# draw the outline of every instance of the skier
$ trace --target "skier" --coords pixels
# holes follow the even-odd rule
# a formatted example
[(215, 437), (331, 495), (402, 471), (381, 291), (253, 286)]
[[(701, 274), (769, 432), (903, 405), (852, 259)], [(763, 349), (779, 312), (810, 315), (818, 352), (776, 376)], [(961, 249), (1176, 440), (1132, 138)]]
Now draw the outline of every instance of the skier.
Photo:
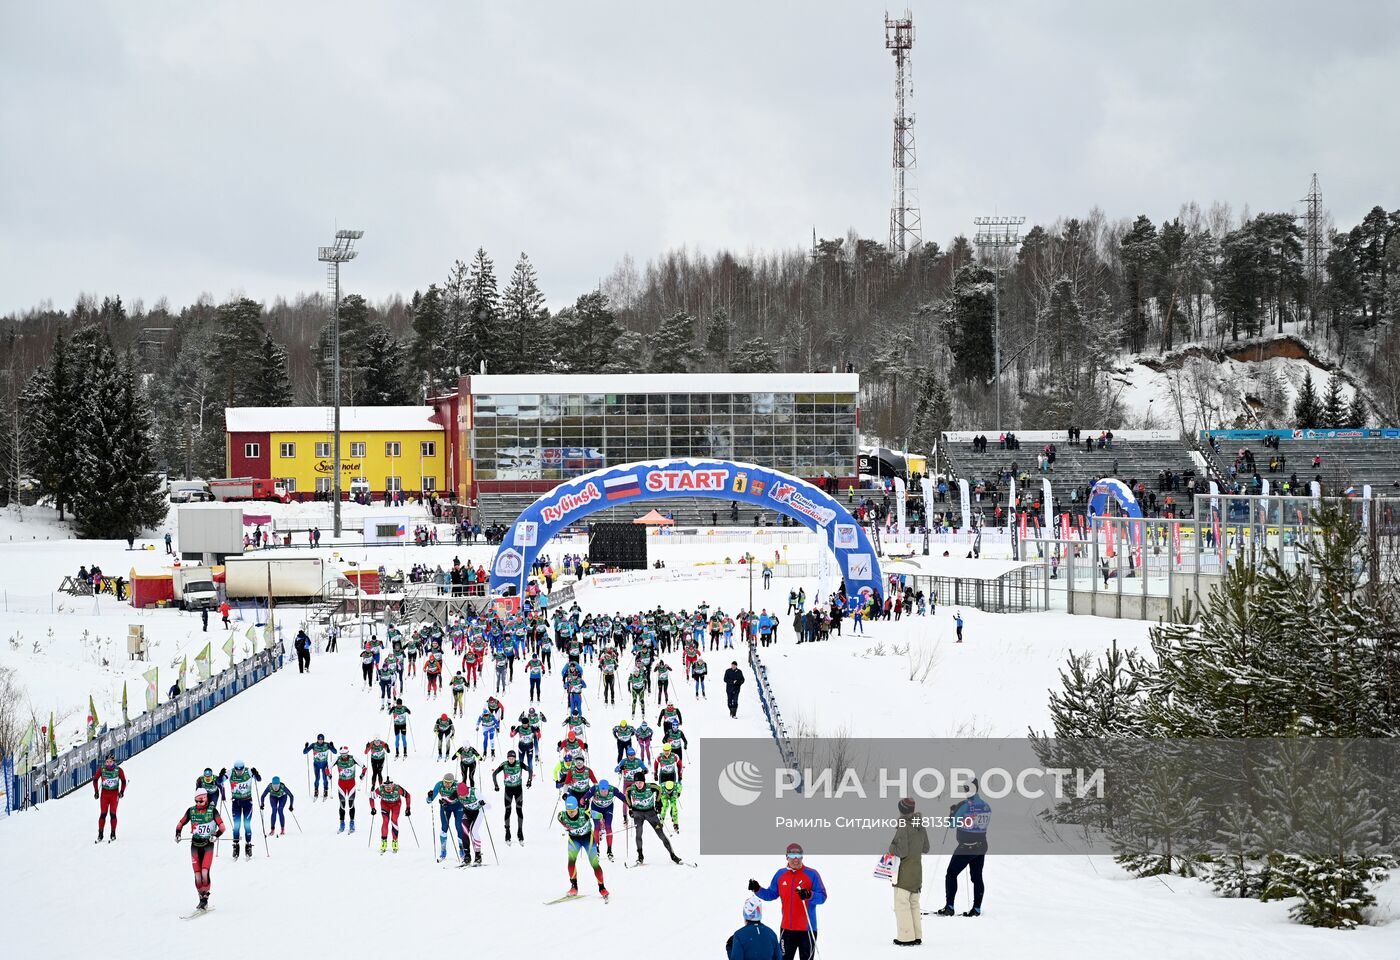
[(385, 710), (394, 698), (394, 686), (398, 677), (397, 673), (396, 658), (391, 655), (386, 657), (379, 665), (377, 675), (381, 694), (380, 709)]
[(571, 763), (563, 768), (560, 776), (556, 778), (555, 787), (566, 791), (568, 795), (575, 797), (581, 804), (587, 802), (597, 782), (596, 775), (589, 769), (583, 756), (577, 754)]
[(674, 720), (677, 725), (683, 722), (681, 711), (677, 707), (669, 703), (658, 713), (658, 725), (665, 731), (668, 720)]
[(654, 731), (644, 718), (642, 723), (636, 728), (637, 752), (643, 764), (651, 762), (652, 758), (651, 744), (654, 736)]
[(954, 617), (956, 628), (956, 632), (957, 638), (956, 643), (963, 643), (963, 628), (964, 622), (959, 610)]
[(626, 753), (627, 749), (632, 746), (635, 730), (625, 718), (613, 727), (612, 731), (616, 741), (617, 751), (616, 762), (620, 763)]
[(501, 722), (501, 717), (489, 707), (484, 708), (476, 723), (476, 727), (482, 731), (482, 757), (486, 756), (488, 752), (493, 758), (495, 754), (495, 741)]
[(599, 781), (591, 796), (589, 804), (595, 824), (594, 837), (595, 848), (605, 834), (607, 843), (606, 854), (609, 860), (613, 860), (613, 830), (612, 823), (614, 802), (619, 799), (619, 792), (605, 779)]
[(210, 801), (210, 795), (206, 789), (196, 789), (194, 804), (186, 810), (176, 827), (175, 836), (176, 842), (180, 841), (182, 828), (188, 823), (191, 828), (191, 858), (197, 892), (199, 896), (197, 911), (207, 910), (211, 884), (211, 870), (214, 853), (214, 842), (225, 832), (225, 825), (216, 808)]
[(373, 648), (367, 642), (362, 648), (360, 656), (362, 675), (366, 687), (372, 689), (376, 654)]
[(598, 659), (603, 682), (602, 696), (605, 704), (616, 704), (616, 675), (618, 662), (616, 653), (610, 647), (605, 649)]
[(723, 675), (726, 691), (727, 705), (731, 718), (735, 718), (737, 714), (738, 701), (740, 690), (745, 681), (744, 673), (739, 667), (736, 661), (732, 661), (730, 666)]
[(452, 750), (452, 742), (455, 732), (455, 727), (448, 714), (443, 713), (434, 725), (437, 744), (437, 759), (441, 760), (451, 755)]
[(214, 798), (213, 802), (217, 805), (225, 799), (225, 792), (223, 788), (226, 772), (221, 770), (216, 776), (210, 767), (206, 767), (201, 776), (196, 779), (195, 787), (204, 789)]
[(508, 750), (505, 761), (492, 771), (493, 786), (496, 792), (501, 792), (500, 777), (504, 774), (505, 782), (504, 815), (505, 837), (506, 843), (510, 845), (512, 838), (510, 815), (513, 804), (517, 815), (517, 829), (516, 834), (523, 845), (523, 789), (520, 781), (525, 778), (525, 788), (533, 785), (533, 775), (524, 770), (523, 766), (518, 762), (516, 750)]
[(482, 864), (482, 843), (481, 839), (482, 827), (485, 821), (484, 812), (489, 805), (485, 799), (477, 796), (474, 787), (464, 784), (458, 784), (458, 793), (461, 798), (465, 817), (462, 841), (463, 859), (464, 864), (472, 861), (467, 852), (466, 840), (469, 836), (474, 854), (474, 863), (478, 866)]
[(408, 756), (408, 740), (407, 731), (408, 717), (411, 713), (411, 709), (403, 705), (401, 698), (396, 698), (394, 706), (389, 709), (394, 740), (394, 754), (396, 758), (400, 756), (400, 747), (402, 747), (403, 756)]
[(460, 669), (453, 677), (450, 683), (453, 703), (452, 708), (453, 717), (463, 717), (463, 704), (464, 696), (467, 685), (467, 680)]
[(779, 900), (782, 908), (781, 937), (784, 959), (789, 960), (797, 956), (802, 960), (811, 960), (817, 936), (816, 907), (827, 900), (827, 892), (821, 877), (814, 869), (804, 866), (802, 846), (793, 842), (786, 850), (786, 867), (778, 870), (766, 888), (760, 886), (756, 880), (749, 880), (749, 889), (761, 899), (767, 901)]
[(329, 762), (336, 749), (334, 744), (326, 740), (324, 734), (318, 734), (314, 742), (305, 743), (303, 754), (312, 753), (314, 780), (313, 799), (319, 796), (328, 797), (330, 781), (329, 774)]
[(661, 791), (656, 785), (646, 783), (644, 774), (639, 773), (628, 787), (623, 795), (624, 802), (633, 819), (633, 828), (636, 835), (637, 865), (644, 863), (642, 826), (646, 823), (650, 825), (662, 842), (674, 863), (678, 864), (683, 861), (675, 852), (662, 829), (657, 810)]
[(458, 761), (461, 772), (461, 780), (474, 788), (475, 780), (475, 774), (478, 762), (483, 758), (473, 745), (469, 744), (464, 747), (457, 749), (450, 759)]
[(233, 858), (238, 859), (239, 853), (238, 841), (242, 832), (245, 836), (245, 853), (251, 857), (253, 847), (251, 828), (251, 817), (254, 782), (261, 782), (261, 777), (255, 768), (247, 768), (242, 760), (237, 760), (229, 776), (229, 788), (231, 804), (231, 815), (233, 831)]
[(634, 749), (628, 747), (625, 757), (615, 768), (614, 772), (620, 775), (622, 783), (630, 784), (639, 772), (645, 779), (645, 763), (638, 758)]
[(576, 860), (580, 852), (585, 852), (594, 871), (600, 895), (606, 900), (608, 895), (594, 837), (594, 825), (592, 816), (580, 809), (578, 801), (571, 796), (564, 799), (565, 809), (558, 814), (558, 820), (565, 829), (568, 839), (568, 872), (570, 883), (569, 896), (576, 896), (578, 892)]
[(383, 769), (389, 746), (387, 742), (380, 738), (376, 738), (366, 744), (364, 752), (369, 756), (371, 777), (370, 784), (371, 791), (384, 780)]
[(117, 762), (115, 753), (109, 752), (102, 764), (94, 775), (92, 782), (94, 798), (100, 800), (97, 842), (101, 842), (103, 838), (105, 822), (110, 812), (111, 822), (111, 841), (115, 841), (116, 837), (118, 804), (126, 789), (126, 775)]
[(671, 820), (673, 832), (678, 833), (679, 802), (682, 788), (681, 782), (674, 780), (658, 781), (660, 792), (660, 803), (658, 811), (660, 821), (664, 824), (668, 813)]
[(669, 688), (669, 678), (672, 668), (663, 660), (657, 664), (657, 694), (656, 701), (659, 705), (664, 698), (666, 702), (670, 703)]
[(970, 796), (950, 806), (950, 813), (956, 825), (957, 846), (945, 872), (945, 906), (936, 913), (940, 916), (952, 916), (955, 912), (954, 906), (960, 873), (967, 867), (971, 878), (974, 900), (972, 907), (962, 915), (978, 918), (984, 893), (983, 868), (988, 845), (987, 834), (991, 816), (991, 807), (980, 794), (977, 780), (970, 780)]
[(751, 895), (743, 905), (744, 926), (731, 935), (726, 944), (725, 956), (731, 960), (780, 960), (782, 953), (776, 934), (762, 922), (761, 902)]
[[(398, 823), (401, 803), (404, 807), (404, 816), (411, 816), (411, 798), (406, 790), (393, 782), (392, 777), (385, 775), (376, 790), (370, 793), (370, 808), (372, 817), (382, 810), (383, 818), (381, 828), (381, 855), (388, 847), (390, 830), (392, 829), (393, 852), (397, 853), (399, 848), (399, 828)], [(376, 797), (379, 802), (379, 811), (375, 806)]]
[(425, 661), (424, 669), (427, 685), (427, 697), (432, 698), (437, 698), (443, 660), (441, 652), (435, 651), (429, 653)]
[(468, 645), (463, 654), (463, 668), (466, 682), (473, 688), (477, 687), (480, 661), (481, 657), (479, 652), (474, 646)]
[(529, 683), (529, 694), (528, 698), (531, 703), (541, 700), (541, 688), (544, 666), (539, 656), (535, 655), (526, 663), (526, 671)]
[(349, 815), (349, 833), (355, 833), (355, 810), (357, 769), (361, 766), (351, 755), (349, 746), (342, 746), (335, 764), (336, 768), (340, 824), (338, 833), (345, 833), (347, 808)]
[(708, 670), (708, 666), (703, 658), (697, 658), (691, 665), (690, 673), (695, 685), (694, 693), (696, 697), (703, 698), (707, 698), (705, 687), (705, 680)]
[(680, 757), (673, 749), (673, 744), (665, 743), (653, 764), (653, 774), (658, 781), (673, 780), (679, 781), (683, 774), (683, 764)]
[(280, 835), (285, 835), (285, 814), (287, 809), (294, 811), (294, 798), (290, 790), (282, 782), (279, 776), (273, 776), (260, 797), (259, 808), (263, 809), (267, 799), (271, 796), (272, 810), (270, 818), (272, 834), (277, 834), (279, 822), (281, 824)]
[(631, 713), (635, 718), (639, 704), (642, 709), (645, 718), (647, 683), (646, 677), (639, 665), (633, 669), (628, 678), (627, 684), (631, 697)]
[[(454, 774), (448, 773), (443, 775), (442, 779), (429, 790), (426, 800), (430, 803), (436, 798), (439, 802), (440, 826), (439, 861), (446, 859), (449, 833), (449, 824), (455, 821), (454, 832), (460, 838), (462, 834), (463, 818), (462, 800), (457, 791), (457, 782)], [(465, 852), (459, 854), (465, 863)]]

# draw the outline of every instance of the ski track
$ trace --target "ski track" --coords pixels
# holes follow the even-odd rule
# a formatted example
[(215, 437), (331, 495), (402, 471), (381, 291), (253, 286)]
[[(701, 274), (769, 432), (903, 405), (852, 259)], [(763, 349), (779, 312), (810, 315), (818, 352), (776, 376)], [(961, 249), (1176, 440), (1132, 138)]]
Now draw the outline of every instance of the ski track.
[[(94, 845), (96, 805), (86, 790), (0, 822), (0, 897), (10, 918), (7, 954), (63, 959), (89, 955), (97, 941), (109, 957), (168, 955), (188, 948), (189, 929), (181, 920), (196, 904), (187, 841), (173, 843), (173, 826), (191, 800), (197, 772), (242, 760), (287, 781), (297, 796), (295, 823), (267, 851), (255, 811), (255, 857), (235, 862), (222, 849), (213, 866), (212, 914), (197, 930), (214, 944), (240, 937), (286, 955), (320, 955), (331, 937), (349, 930), (349, 956), (460, 945), (465, 934), (474, 950), (515, 956), (556, 947), (562, 932), (544, 902), (567, 889), (565, 842), (559, 829), (545, 823), (555, 797), (544, 775), (526, 793), (527, 846), (504, 845), (499, 793), (486, 813), (501, 865), (485, 844), (486, 871), (446, 870), (433, 862), (437, 813), (422, 798), (448, 765), (432, 758), (431, 719), (450, 708), (450, 695), (426, 702), (422, 674), (409, 679), (404, 701), (413, 709), (414, 755), (386, 766), (412, 793), (418, 844), (402, 818), (399, 854), (379, 855), (362, 783), (355, 835), (337, 835), (337, 804), (311, 801), (301, 744), (322, 732), (362, 760), (364, 743), (390, 730), (376, 694), (362, 688), (355, 654), (343, 644), (340, 654), (315, 656), (311, 674), (299, 675), (293, 664), (123, 765), (129, 778), (117, 843)], [(852, 735), (950, 736), (971, 726), (980, 735), (1018, 736), (1047, 722), (1045, 695), (1069, 649), (1102, 649), (1110, 639), (1142, 647), (1147, 629), (1141, 624), (1048, 614), (995, 616), (964, 609), (967, 643), (952, 645), (951, 611), (941, 607), (936, 617), (869, 626), (868, 637), (797, 648), (787, 627), (764, 657), (786, 717), (804, 716), (826, 733), (844, 725)], [(984, 955), (1080, 958), (1091, 955), (1179, 958), (1206, 951), (1240, 957), (1375, 958), (1400, 956), (1400, 923), (1343, 933), (1315, 930), (1288, 921), (1286, 904), (1220, 899), (1195, 880), (1133, 880), (1106, 858), (990, 857), (983, 918), (923, 918), (926, 949), (975, 948)], [(749, 877), (766, 882), (783, 863), (778, 849), (741, 857), (699, 857), (696, 789), (682, 800), (685, 831), (672, 842), (699, 869), (672, 869), (655, 837), (647, 838), (648, 871), (622, 870), (636, 843), (615, 820), (615, 862), (602, 861), (610, 893), (623, 896), (615, 911), (598, 900), (591, 870), (581, 861), (578, 884), (591, 903), (571, 908), (566, 919), (573, 942), (615, 944), (620, 925), (680, 960), (718, 956), (725, 938), (737, 927)], [(894, 953), (890, 888), (871, 876), (875, 857), (810, 856), (831, 893), (820, 914), (821, 956), (835, 958)], [(750, 676), (743, 690), (738, 721), (727, 718), (720, 674), (739, 650), (710, 653), (712, 697), (694, 701), (686, 684), (672, 682), (692, 743), (686, 765), (688, 782), (702, 770), (702, 736), (769, 736)], [(747, 582), (695, 581), (655, 587), (631, 586), (581, 592), (585, 611), (629, 611), (661, 603), (691, 609), (703, 597), (731, 612), (747, 602)], [(625, 712), (600, 707), (596, 667), (586, 667), (595, 767), (610, 772), (614, 751), (609, 729)], [(876, 641), (938, 645), (938, 662), (926, 684), (910, 683), (904, 657), (863, 655)], [(945, 855), (934, 836), (921, 907), (938, 909)], [(560, 730), (563, 697), (557, 682), (546, 683), (546, 763)], [(756, 603), (781, 610), (792, 582), (776, 579), (770, 592), (756, 586)], [(510, 719), (527, 705), (523, 670), (503, 698)], [(1380, 892), (1382, 916), (1395, 915), (1400, 884), (1393, 878)], [(467, 694), (468, 718), (492, 690), (482, 684)], [(765, 903), (765, 922), (777, 927), (779, 907)], [(958, 911), (968, 907), (965, 876)]]

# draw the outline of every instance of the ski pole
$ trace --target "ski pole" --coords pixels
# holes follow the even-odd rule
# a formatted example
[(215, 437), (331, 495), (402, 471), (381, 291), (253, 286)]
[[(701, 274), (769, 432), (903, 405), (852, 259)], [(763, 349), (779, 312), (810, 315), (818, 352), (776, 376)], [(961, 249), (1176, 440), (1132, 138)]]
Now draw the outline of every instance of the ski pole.
[[(371, 813), (370, 828), (366, 830), (367, 840), (366, 845), (368, 850), (371, 845), (373, 829), (373, 823), (378, 814), (371, 803)], [(388, 821), (388, 813), (385, 811), (385, 820)]]
[(268, 835), (266, 829), (265, 818), (263, 810), (263, 806), (260, 802), (259, 807), (259, 816), (263, 839), (263, 845), (266, 857), (270, 859), (270, 851), (268, 848)]
[(297, 826), (299, 833), (303, 832), (300, 826), (299, 821), (295, 816), (294, 811), (289, 808), (288, 812), (291, 813), (294, 822)]
[(304, 754), (304, 759), (306, 763), (306, 767), (308, 786), (308, 792), (312, 791), (310, 761), (309, 754)]
[(484, 823), (488, 838), (493, 854), (493, 858), (498, 866), (500, 865), (499, 859), (494, 844), (494, 840), (489, 827), (489, 819), (485, 819), (486, 817), (484, 806), (479, 816), (484, 818)]
[[(416, 848), (421, 848), (421, 846), (416, 835), (416, 829), (411, 818), (411, 811), (407, 811), (405, 816), (413, 836), (414, 836)], [(430, 805), (428, 809), (432, 809)]]

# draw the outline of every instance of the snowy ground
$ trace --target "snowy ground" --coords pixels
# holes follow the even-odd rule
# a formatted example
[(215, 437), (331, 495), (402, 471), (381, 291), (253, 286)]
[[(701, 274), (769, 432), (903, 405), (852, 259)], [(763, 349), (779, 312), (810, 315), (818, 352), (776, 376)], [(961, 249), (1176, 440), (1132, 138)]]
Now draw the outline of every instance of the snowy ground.
[[(243, 935), (290, 956), (320, 954), (331, 936), (347, 936), (351, 956), (467, 944), (487, 954), (557, 950), (562, 935), (593, 950), (636, 939), (683, 960), (716, 956), (738, 919), (748, 877), (767, 879), (781, 864), (779, 849), (742, 857), (701, 857), (698, 871), (670, 866), (653, 836), (646, 841), (650, 863), (638, 871), (603, 861), (613, 900), (542, 905), (565, 890), (564, 842), (548, 824), (555, 795), (541, 779), (526, 794), (528, 846), (504, 846), (498, 807), (488, 813), (500, 866), (487, 847), (488, 868), (456, 871), (435, 864), (428, 849), (436, 827), (422, 794), (447, 767), (432, 760), (426, 730), (448, 701), (426, 702), (421, 682), (410, 682), (405, 701), (414, 709), (415, 755), (389, 768), (413, 792), (417, 846), (405, 823), (402, 853), (380, 857), (363, 796), (355, 836), (337, 836), (334, 805), (311, 803), (300, 745), (320, 732), (360, 753), (365, 742), (389, 731), (375, 697), (361, 688), (354, 654), (317, 655), (310, 675), (284, 670), (124, 765), (130, 781), (116, 845), (92, 845), (95, 805), (84, 791), (0, 822), (0, 902), (6, 903), (15, 955), (79, 956), (99, 935), (109, 956), (164, 955), (184, 948), (191, 933), (221, 942)], [(1069, 650), (1145, 644), (1146, 625), (1054, 614), (997, 616), (964, 609), (966, 644), (953, 644), (951, 610), (940, 608), (936, 616), (868, 626), (868, 636), (797, 648), (787, 628), (764, 658), (784, 713), (823, 733), (1014, 736), (1047, 725), (1046, 694)], [(1393, 957), (1400, 954), (1400, 884), (1393, 880), (1381, 891), (1378, 926), (1350, 933), (1318, 932), (1287, 921), (1287, 905), (1218, 899), (1199, 882), (1132, 879), (1103, 858), (1004, 857), (988, 862), (986, 915), (979, 920), (926, 918), (926, 949), (971, 947), (988, 956), (1122, 955), (1178, 958), (1206, 951), (1248, 957)], [(259, 834), (253, 862), (218, 858), (214, 870), (214, 912), (193, 931), (178, 919), (194, 902), (187, 847), (170, 841), (198, 771), (239, 759), (284, 778), (296, 793), (299, 828), (265, 846)], [(872, 877), (869, 857), (813, 857), (832, 895), (820, 916), (822, 957), (893, 954), (889, 888)], [(580, 604), (594, 611), (692, 607), (703, 598), (732, 611), (748, 603), (747, 578), (683, 580), (581, 590)], [(94, 560), (119, 570), (124, 544), (34, 544), (12, 549), (0, 541), (0, 574), (41, 594), (54, 571)], [(119, 677), (74, 656), (75, 638), (65, 656), (14, 654), (0, 642), (0, 661), (16, 667), (34, 697), (86, 702), (86, 686)], [(745, 688), (738, 721), (727, 718), (719, 676), (731, 657), (711, 656), (713, 696), (698, 703), (677, 683), (688, 736), (768, 736), (751, 681)], [(76, 637), (84, 627), (123, 636), (131, 611), (103, 605), (97, 612), (3, 614), (0, 637), (48, 629)], [(145, 618), (164, 665), (175, 650), (203, 644), (196, 617), (163, 611)], [(592, 703), (596, 766), (611, 769), (610, 727), (623, 713)], [(741, 549), (720, 542), (699, 547), (661, 546), (671, 567)], [(698, 851), (696, 796), (686, 796), (677, 848), (689, 859)], [(944, 859), (936, 849), (925, 861), (925, 908), (937, 908)], [(909, 681), (907, 657), (891, 651), (904, 643), (935, 658), (926, 681)], [(766, 594), (755, 584), (757, 604), (781, 609), (792, 581), (778, 579)], [(561, 695), (547, 686), (547, 736), (558, 739)], [(511, 718), (525, 706), (522, 678), (502, 697)], [(699, 744), (688, 757), (688, 778), (706, 774)], [(469, 716), (480, 710), (485, 688), (468, 693)], [(451, 557), (458, 549), (447, 546), (407, 554)], [(65, 893), (82, 877), (82, 909)], [(587, 870), (580, 870), (582, 891), (592, 892)], [(620, 855), (631, 839), (618, 835), (614, 847)]]

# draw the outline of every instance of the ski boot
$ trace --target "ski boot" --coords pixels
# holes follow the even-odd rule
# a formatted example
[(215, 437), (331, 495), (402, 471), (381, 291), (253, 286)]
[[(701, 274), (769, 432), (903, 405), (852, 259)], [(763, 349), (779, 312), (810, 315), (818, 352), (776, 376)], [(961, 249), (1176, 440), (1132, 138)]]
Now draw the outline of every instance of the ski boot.
[(397, 853), (399, 849), (399, 843), (396, 837), (392, 842), (392, 849), (394, 853)]
[(614, 860), (614, 855), (611, 846), (609, 846), (606, 853), (607, 858), (610, 862)]
[(578, 884), (576, 879), (570, 879), (570, 888), (567, 896), (578, 896)]
[(683, 863), (683, 860), (676, 854), (672, 852), (671, 857), (672, 863), (679, 865)]
[(475, 853), (474, 863), (478, 866), (482, 865), (483, 861), (482, 852), (478, 849)]
[(345, 822), (342, 820), (339, 825), (338, 833), (345, 833)]
[(600, 882), (598, 885), (599, 894), (605, 902), (609, 897), (609, 893), (604, 883)]
[(114, 826), (109, 836), (109, 842), (113, 842), (117, 839), (117, 835), (115, 826)]
[(355, 831), (355, 824), (354, 820), (349, 820), (349, 828), (348, 832), (352, 835)]
[(975, 906), (960, 915), (964, 917), (980, 917), (980, 907), (975, 907)]
[(635, 864), (636, 866), (644, 865), (644, 855), (639, 852)]
[(951, 906), (946, 906), (937, 911), (935, 915), (942, 916), (955, 916), (955, 909)]
[(251, 858), (253, 849), (253, 844), (250, 840), (245, 842), (245, 856)]
[(233, 840), (232, 855), (234, 860), (239, 859), (240, 853), (240, 848), (237, 839)]
[(208, 910), (208, 903), (209, 895), (206, 893), (200, 895), (196, 910), (203, 911)]
[(382, 838), (380, 850), (382, 855), (387, 849), (388, 845), (388, 838)]

